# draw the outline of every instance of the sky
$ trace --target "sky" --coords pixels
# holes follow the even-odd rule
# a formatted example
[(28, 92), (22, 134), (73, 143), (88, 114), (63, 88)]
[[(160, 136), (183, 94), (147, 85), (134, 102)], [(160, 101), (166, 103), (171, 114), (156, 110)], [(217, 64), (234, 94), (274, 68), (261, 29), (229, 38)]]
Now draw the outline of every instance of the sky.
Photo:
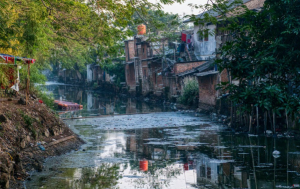
[[(199, 14), (200, 12), (199, 8), (198, 10), (196, 9), (192, 10), (191, 7), (188, 6), (188, 4), (198, 4), (198, 5), (207, 3), (207, 0), (187, 0), (182, 4), (176, 3), (172, 5), (165, 5), (163, 6), (163, 10), (166, 12), (170, 12), (176, 14), (178, 14), (182, 16), (183, 14), (187, 15), (194, 14)], [(155, 3), (158, 1), (156, 0), (151, 0), (149, 1)]]

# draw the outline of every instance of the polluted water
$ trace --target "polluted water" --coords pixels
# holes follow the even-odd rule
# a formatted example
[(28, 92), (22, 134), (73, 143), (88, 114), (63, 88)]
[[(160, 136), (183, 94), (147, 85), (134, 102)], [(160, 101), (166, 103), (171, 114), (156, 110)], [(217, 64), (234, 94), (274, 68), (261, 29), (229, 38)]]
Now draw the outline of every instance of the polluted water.
[(81, 91), (75, 86), (54, 85), (47, 86), (58, 100), (62, 95), (64, 99), (85, 105), (84, 109), (76, 112), (59, 112), (67, 125), (86, 142), (78, 151), (73, 151), (58, 157), (47, 158), (42, 172), (31, 172), (31, 180), (25, 182), (26, 188), (33, 189), (37, 188), (86, 189), (114, 188), (131, 189), (149, 189), (156, 188), (161, 189), (166, 188), (175, 189), (198, 188), (256, 188), (299, 188), (300, 180), (300, 142), (293, 138), (279, 138), (259, 136), (251, 136), (229, 132), (226, 127), (212, 120), (210, 116), (199, 114), (195, 117), (195, 112), (174, 112), (164, 107), (153, 105), (127, 98), (122, 99), (115, 96), (112, 101), (112, 95), (100, 92), (96, 94), (89, 91)]

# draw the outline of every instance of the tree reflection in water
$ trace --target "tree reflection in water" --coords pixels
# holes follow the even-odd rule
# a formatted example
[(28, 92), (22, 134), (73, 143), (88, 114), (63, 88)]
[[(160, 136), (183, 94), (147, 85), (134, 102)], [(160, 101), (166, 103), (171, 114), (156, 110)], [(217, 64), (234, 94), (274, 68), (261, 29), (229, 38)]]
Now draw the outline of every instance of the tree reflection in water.
[(64, 189), (99, 189), (116, 188), (118, 181), (121, 177), (119, 173), (120, 166), (118, 164), (104, 163), (103, 165), (102, 163), (99, 167), (93, 168), (87, 168), (77, 169), (78, 173), (75, 171), (71, 177), (76, 178), (72, 180), (64, 180)]
[[(140, 188), (159, 189), (169, 186), (171, 179), (177, 178), (177, 176), (181, 175), (183, 171), (183, 167), (178, 164), (176, 165), (168, 165), (164, 168), (160, 167), (153, 168), (149, 171), (141, 174), (141, 178), (137, 179), (136, 178), (133, 182), (135, 188)], [(139, 174), (135, 170), (133, 174)]]

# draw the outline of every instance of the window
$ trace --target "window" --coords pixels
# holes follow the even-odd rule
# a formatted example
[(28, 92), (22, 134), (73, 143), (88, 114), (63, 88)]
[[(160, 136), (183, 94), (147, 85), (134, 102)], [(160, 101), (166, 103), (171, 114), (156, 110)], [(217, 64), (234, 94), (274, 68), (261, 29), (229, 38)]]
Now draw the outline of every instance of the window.
[(203, 31), (199, 30), (197, 33), (198, 33), (198, 41), (203, 41)]
[(208, 30), (207, 28), (204, 32), (204, 41), (208, 41), (209, 33), (208, 35)]
[(204, 39), (204, 41), (208, 41), (209, 39), (209, 29), (205, 29), (203, 32), (203, 30), (199, 30), (198, 33), (198, 41), (201, 41), (201, 43)]

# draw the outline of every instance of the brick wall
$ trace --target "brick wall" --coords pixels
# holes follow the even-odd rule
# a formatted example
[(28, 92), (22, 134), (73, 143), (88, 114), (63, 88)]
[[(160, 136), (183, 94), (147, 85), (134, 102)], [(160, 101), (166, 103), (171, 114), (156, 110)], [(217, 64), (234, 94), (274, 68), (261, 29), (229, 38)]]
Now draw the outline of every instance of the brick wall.
[(149, 75), (148, 62), (146, 61), (142, 61), (142, 84), (143, 82), (142, 88), (142, 92), (143, 94), (147, 94), (149, 92), (150, 88), (149, 79)]
[(205, 61), (201, 61), (199, 62), (192, 62), (176, 63), (174, 66), (174, 73), (176, 74), (187, 71), (188, 70), (192, 69), (201, 65), (204, 63), (205, 63)]
[(136, 84), (135, 79), (135, 75), (134, 64), (126, 64), (125, 68), (126, 74), (126, 80), (127, 84), (130, 88), (130, 90), (135, 90)]
[(139, 57), (141, 60), (146, 59), (147, 59), (147, 48), (148, 44), (146, 43), (145, 43), (141, 44), (140, 48), (141, 46), (139, 53)]
[(132, 60), (135, 54), (134, 43), (134, 41), (132, 40), (128, 41), (125, 41), (125, 52), (126, 60), (127, 62)]
[(167, 77), (166, 79), (165, 86), (168, 86), (169, 88), (169, 97), (172, 97), (173, 95), (180, 95), (178, 94), (177, 94), (178, 86), (177, 87), (176, 77)]
[(224, 69), (220, 74), (220, 82), (228, 82), (229, 81), (229, 77), (228, 74), (227, 69)]
[(201, 77), (198, 77), (199, 89), (199, 108), (205, 109), (209, 109), (214, 106), (216, 105), (216, 95), (217, 91), (215, 89), (217, 83), (217, 79), (218, 75), (216, 74), (212, 75), (209, 75)]
[(151, 68), (150, 77), (151, 75), (150, 80), (150, 86), (151, 86), (153, 91), (155, 92), (157, 91), (161, 91), (162, 86), (163, 82), (162, 75), (159, 75), (157, 74), (161, 72), (161, 63), (158, 63), (152, 62), (150, 66)]

